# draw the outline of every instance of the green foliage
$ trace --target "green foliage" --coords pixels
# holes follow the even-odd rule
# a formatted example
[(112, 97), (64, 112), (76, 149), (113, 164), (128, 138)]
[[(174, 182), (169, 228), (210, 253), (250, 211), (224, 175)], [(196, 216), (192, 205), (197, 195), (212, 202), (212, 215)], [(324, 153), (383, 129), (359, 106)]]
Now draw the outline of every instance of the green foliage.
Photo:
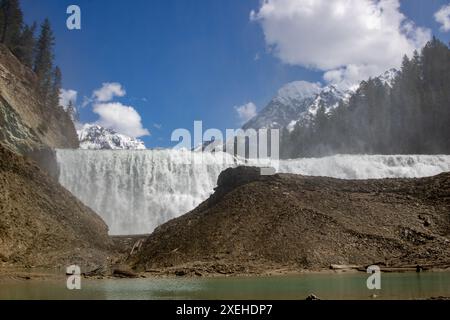
[(19, 38), (19, 42), (17, 46), (13, 51), (13, 52), (21, 62), (27, 66), (27, 67), (31, 68), (33, 67), (35, 50), (36, 40), (34, 35), (37, 27), (35, 22), (31, 26), (25, 25), (21, 34)]
[(52, 77), (52, 84), (50, 90), (50, 100), (49, 105), (53, 107), (60, 107), (59, 104), (59, 97), (62, 85), (62, 77), (61, 72), (59, 67), (56, 67), (53, 72)]
[(0, 37), (0, 42), (6, 45), (12, 50), (13, 50), (17, 47), (19, 43), (22, 30), (23, 20), (23, 15), (18, 0), (1, 0), (0, 5)]
[(54, 39), (49, 20), (45, 19), (41, 26), (41, 31), (37, 42), (35, 62), (34, 65), (34, 71), (37, 76), (39, 84), (38, 91), (41, 97), (46, 105), (52, 105), (53, 101), (53, 93), (52, 91), (54, 79), (53, 80), (54, 74), (53, 64), (54, 56), (53, 51)]

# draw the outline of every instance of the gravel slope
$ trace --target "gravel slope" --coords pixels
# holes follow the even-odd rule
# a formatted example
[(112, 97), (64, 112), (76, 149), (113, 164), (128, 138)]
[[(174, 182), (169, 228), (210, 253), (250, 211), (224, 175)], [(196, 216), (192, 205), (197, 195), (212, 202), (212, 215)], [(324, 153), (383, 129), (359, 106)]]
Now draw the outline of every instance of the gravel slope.
[(357, 181), (283, 174), (267, 177), (260, 176), (256, 168), (241, 167), (227, 170), (220, 175), (217, 188), (214, 195), (194, 210), (157, 228), (144, 243), (140, 252), (129, 260), (137, 270), (176, 272), (181, 275), (188, 273), (261, 273), (282, 268), (296, 271), (329, 268), (331, 264), (348, 265), (365, 265), (380, 263), (389, 266), (402, 266), (410, 264), (450, 264), (450, 173), (423, 179), (389, 179)]
[(0, 144), (0, 266), (4, 267), (13, 266), (36, 266), (49, 267), (66, 266), (70, 264), (77, 264), (81, 266), (91, 267), (107, 263), (111, 241), (108, 236), (108, 228), (99, 216), (83, 204), (35, 165), (7, 149)]

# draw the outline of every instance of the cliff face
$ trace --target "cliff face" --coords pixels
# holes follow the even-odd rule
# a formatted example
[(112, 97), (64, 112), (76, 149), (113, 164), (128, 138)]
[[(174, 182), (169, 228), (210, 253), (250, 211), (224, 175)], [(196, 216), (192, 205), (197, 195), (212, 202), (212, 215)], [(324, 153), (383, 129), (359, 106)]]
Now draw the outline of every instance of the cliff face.
[(44, 163), (48, 164), (50, 149), (55, 148), (78, 148), (79, 144), (75, 128), (68, 114), (61, 108), (49, 108), (42, 104), (35, 90), (37, 80), (35, 74), (28, 68), (21, 64), (17, 58), (4, 46), (0, 44), (0, 142), (12, 150), (23, 155), (27, 155), (37, 161), (45, 169)]
[(88, 268), (108, 263), (109, 250), (111, 243), (107, 233), (109, 229), (99, 216), (83, 204), (31, 162), (5, 148), (0, 145), (0, 267), (21, 266), (63, 267), (73, 264)]
[[(31, 70), (20, 63), (6, 47), (0, 44), (0, 267), (19, 266), (31, 266), (54, 267), (76, 264), (85, 267), (102, 265), (108, 262), (109, 251), (111, 243), (108, 234), (108, 227), (98, 215), (89, 208), (85, 206), (41, 169), (56, 177), (58, 173), (54, 148), (79, 148), (78, 140), (74, 126), (68, 114), (61, 108), (49, 108), (42, 104), (36, 92), (37, 78)], [(33, 159), (39, 166), (28, 160)]]
[(157, 228), (142, 246), (142, 250), (130, 261), (138, 270), (161, 269), (165, 272), (235, 273), (262, 272), (279, 269), (302, 270), (327, 268), (331, 265), (366, 265), (381, 263), (391, 266), (403, 266), (413, 264), (440, 264), (449, 263), (450, 251), (450, 173), (445, 173), (434, 177), (418, 179), (343, 180), (285, 174), (270, 176), (260, 176), (255, 168), (240, 167), (222, 172), (214, 195), (194, 210)]

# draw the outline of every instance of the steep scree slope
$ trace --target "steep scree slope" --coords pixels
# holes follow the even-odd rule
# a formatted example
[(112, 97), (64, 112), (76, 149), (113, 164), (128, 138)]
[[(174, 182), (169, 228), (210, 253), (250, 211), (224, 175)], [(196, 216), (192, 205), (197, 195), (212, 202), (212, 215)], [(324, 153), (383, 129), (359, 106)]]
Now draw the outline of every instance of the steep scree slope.
[(422, 179), (389, 179), (358, 181), (284, 174), (262, 177), (255, 168), (241, 167), (226, 170), (220, 175), (215, 193), (206, 201), (192, 211), (159, 227), (145, 242), (141, 251), (129, 261), (139, 270), (160, 269), (172, 271), (182, 268), (204, 272), (234, 273), (261, 272), (283, 268), (295, 270), (328, 268), (332, 264), (348, 264), (365, 265), (382, 262), (392, 267), (418, 263), (425, 264), (450, 263), (450, 173)]
[(99, 216), (83, 204), (31, 162), (5, 148), (0, 143), (0, 266), (32, 266), (55, 267), (59, 265), (66, 266), (70, 264), (76, 264), (82, 266), (95, 266), (106, 263), (111, 243), (107, 233), (109, 229)]

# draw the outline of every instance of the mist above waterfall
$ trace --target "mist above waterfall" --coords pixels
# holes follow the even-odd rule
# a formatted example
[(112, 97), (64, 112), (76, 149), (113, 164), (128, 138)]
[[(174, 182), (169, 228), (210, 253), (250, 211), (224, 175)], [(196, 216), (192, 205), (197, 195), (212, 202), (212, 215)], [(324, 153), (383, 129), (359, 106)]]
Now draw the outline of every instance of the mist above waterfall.
[[(198, 153), (181, 150), (95, 151), (85, 150), (57, 150), (57, 158), (60, 170), (60, 183), (101, 216), (109, 226), (111, 234), (137, 234), (150, 233), (158, 226), (193, 209), (212, 194), (219, 175), (226, 168), (240, 164), (231, 155), (223, 153)], [(310, 158), (279, 161), (279, 172), (318, 176), (327, 176), (345, 179), (363, 179), (397, 177), (418, 177), (431, 176), (446, 171), (450, 171), (450, 156), (405, 155), (393, 156), (338, 155), (324, 158)]]

